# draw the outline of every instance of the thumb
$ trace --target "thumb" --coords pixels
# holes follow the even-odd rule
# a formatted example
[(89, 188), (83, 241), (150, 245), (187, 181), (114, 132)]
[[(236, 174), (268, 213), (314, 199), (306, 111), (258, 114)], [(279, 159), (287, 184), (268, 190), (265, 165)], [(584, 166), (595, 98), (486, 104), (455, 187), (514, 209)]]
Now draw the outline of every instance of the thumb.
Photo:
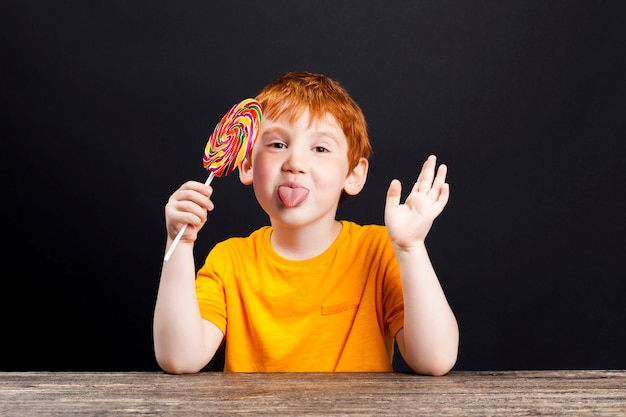
[(385, 210), (387, 210), (397, 206), (401, 203), (400, 202), (402, 187), (400, 181), (394, 178), (391, 182), (387, 192)]

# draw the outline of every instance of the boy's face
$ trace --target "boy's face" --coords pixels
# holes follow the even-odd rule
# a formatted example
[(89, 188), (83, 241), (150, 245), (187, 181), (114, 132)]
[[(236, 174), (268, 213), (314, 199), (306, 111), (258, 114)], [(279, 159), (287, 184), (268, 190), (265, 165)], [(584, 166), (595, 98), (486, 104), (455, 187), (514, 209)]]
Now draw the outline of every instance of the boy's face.
[(273, 225), (282, 224), (289, 227), (303, 226), (325, 218), (334, 220), (340, 195), (343, 189), (349, 194), (357, 194), (364, 185), (367, 169), (367, 160), (363, 159), (354, 170), (349, 171), (347, 140), (341, 128), (329, 113), (323, 118), (310, 123), (309, 111), (305, 110), (301, 116), (292, 124), (285, 119), (274, 120), (266, 119), (262, 121), (260, 133), (253, 149), (251, 161), (247, 159), (240, 167), (240, 180), (246, 184), (253, 184), (255, 194), (260, 205), (269, 215)]

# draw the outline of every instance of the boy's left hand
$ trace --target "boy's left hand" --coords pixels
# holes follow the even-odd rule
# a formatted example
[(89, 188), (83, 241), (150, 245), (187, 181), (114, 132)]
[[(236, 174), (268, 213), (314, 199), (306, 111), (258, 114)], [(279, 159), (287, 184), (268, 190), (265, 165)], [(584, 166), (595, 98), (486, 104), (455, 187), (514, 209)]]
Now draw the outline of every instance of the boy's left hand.
[(449, 184), (445, 182), (447, 171), (447, 166), (442, 164), (438, 168), (435, 177), (436, 156), (430, 155), (424, 164), (418, 178), (404, 204), (400, 204), (402, 186), (399, 180), (395, 179), (391, 182), (387, 195), (384, 215), (386, 228), (394, 246), (400, 249), (409, 249), (418, 243), (423, 243), (431, 227), (434, 220), (443, 210), (449, 199)]

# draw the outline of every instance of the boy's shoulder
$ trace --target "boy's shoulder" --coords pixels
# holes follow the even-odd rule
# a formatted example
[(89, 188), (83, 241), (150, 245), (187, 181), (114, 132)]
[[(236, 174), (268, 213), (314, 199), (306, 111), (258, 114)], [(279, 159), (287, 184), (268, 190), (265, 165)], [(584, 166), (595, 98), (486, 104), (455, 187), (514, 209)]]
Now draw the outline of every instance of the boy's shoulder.
[(349, 221), (342, 221), (343, 227), (342, 232), (335, 243), (338, 251), (350, 254), (357, 254), (365, 256), (368, 259), (376, 260), (387, 259), (393, 256), (393, 248), (385, 226), (376, 224), (366, 224), (362, 225)]
[(343, 226), (342, 235), (350, 236), (354, 239), (361, 240), (373, 240), (377, 241), (384, 240), (388, 240), (388, 235), (385, 226), (376, 224), (360, 224), (350, 221), (342, 220), (341, 222)]
[(269, 242), (269, 236), (271, 233), (271, 226), (263, 226), (253, 231), (248, 236), (232, 236), (220, 241), (213, 247), (212, 251), (218, 250), (227, 251), (231, 250), (235, 247), (242, 248), (261, 244), (265, 241)]

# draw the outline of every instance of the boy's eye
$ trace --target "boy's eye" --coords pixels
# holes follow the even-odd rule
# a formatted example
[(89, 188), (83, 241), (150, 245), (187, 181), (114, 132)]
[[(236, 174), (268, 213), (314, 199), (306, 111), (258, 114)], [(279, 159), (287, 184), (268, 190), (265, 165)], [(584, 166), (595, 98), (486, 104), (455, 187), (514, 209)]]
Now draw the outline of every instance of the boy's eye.
[(282, 149), (286, 148), (286, 145), (282, 143), (278, 142), (275, 142), (270, 144), (271, 148)]
[(314, 148), (316, 152), (323, 153), (328, 152), (330, 151), (326, 148), (322, 146), (318, 146)]

